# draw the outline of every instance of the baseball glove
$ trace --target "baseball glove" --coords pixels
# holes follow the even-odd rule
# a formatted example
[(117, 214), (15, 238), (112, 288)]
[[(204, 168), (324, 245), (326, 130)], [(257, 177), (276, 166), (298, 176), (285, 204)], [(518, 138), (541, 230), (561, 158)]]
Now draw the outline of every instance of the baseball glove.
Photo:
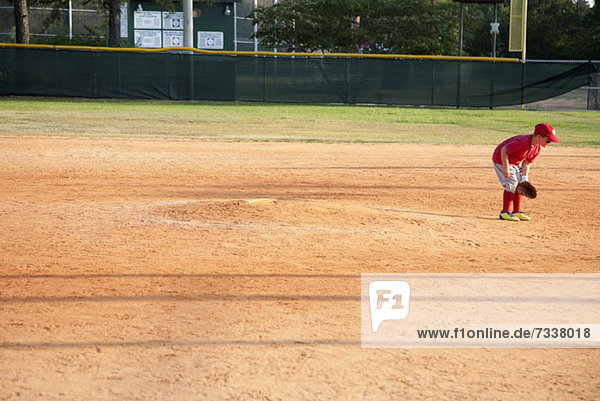
[(537, 190), (536, 189), (531, 183), (527, 181), (522, 181), (524, 182), (519, 183), (516, 189), (516, 192), (531, 199), (536, 198), (537, 194)]

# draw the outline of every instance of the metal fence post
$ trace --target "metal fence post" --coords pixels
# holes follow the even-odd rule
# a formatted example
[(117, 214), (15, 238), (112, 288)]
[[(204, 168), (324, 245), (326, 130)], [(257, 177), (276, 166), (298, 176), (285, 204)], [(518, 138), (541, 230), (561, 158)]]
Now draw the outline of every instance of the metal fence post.
[(456, 100), (456, 109), (460, 108), (461, 87), (462, 69), (462, 63), (461, 61), (457, 61), (458, 65), (457, 66), (457, 79)]
[(435, 104), (434, 100), (435, 92), (435, 60), (432, 59), (431, 62), (431, 106), (434, 106)]
[(263, 86), (263, 91), (262, 101), (265, 102), (266, 102), (266, 59), (267, 59), (264, 55), (263, 58), (263, 75), (262, 79), (263, 83), (262, 88)]

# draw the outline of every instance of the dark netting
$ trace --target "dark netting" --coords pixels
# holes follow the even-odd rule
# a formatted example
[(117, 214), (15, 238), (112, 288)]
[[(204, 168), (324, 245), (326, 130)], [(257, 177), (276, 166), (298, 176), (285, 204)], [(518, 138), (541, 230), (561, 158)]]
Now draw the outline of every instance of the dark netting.
[(590, 74), (597, 72), (593, 64), (526, 63), (428, 59), (391, 59), (344, 57), (304, 57), (166, 53), (146, 53), (131, 51), (117, 51), (14, 47), (0, 47), (0, 95), (30, 95), (105, 98), (136, 98), (151, 99), (334, 103), (361, 103), (469, 107), (493, 107), (529, 103), (551, 98), (588, 84)]

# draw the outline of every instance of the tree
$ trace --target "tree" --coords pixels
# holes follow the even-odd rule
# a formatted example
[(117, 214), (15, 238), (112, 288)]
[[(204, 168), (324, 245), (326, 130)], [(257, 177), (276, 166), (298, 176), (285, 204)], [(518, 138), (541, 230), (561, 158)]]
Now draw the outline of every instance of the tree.
[(576, 3), (571, 0), (533, 0), (529, 2), (527, 34), (527, 53), (529, 58), (544, 59), (566, 59), (581, 58), (581, 49), (577, 44), (577, 40), (581, 37), (580, 33), (583, 28), (583, 10), (578, 8)]
[(256, 36), (264, 47), (285, 47), (292, 51), (306, 52), (325, 51), (351, 51), (357, 46), (352, 29), (358, 11), (357, 7), (358, 1), (334, 0), (330, 1), (312, 0), (295, 0), (293, 1), (282, 1), (272, 6), (260, 7), (253, 11), (251, 17), (258, 26)]
[(389, 53), (442, 54), (449, 51), (456, 44), (457, 26), (448, 23), (456, 14), (457, 7), (451, 3), (432, 4), (428, 0), (286, 0), (273, 6), (257, 8), (251, 15), (252, 21), (258, 25), (256, 36), (264, 47), (285, 47), (295, 51), (346, 52)]
[[(107, 14), (108, 24), (108, 47), (120, 47), (121, 38), (120, 33), (121, 7), (121, 0), (85, 0), (83, 4), (95, 3), (97, 8), (100, 11)], [(67, 0), (50, 0), (54, 1), (55, 9), (61, 8), (61, 3), (67, 2)]]
[[(407, 0), (281, 0), (276, 6), (259, 8), (250, 16), (259, 27), (256, 36), (264, 47), (285, 47), (297, 51), (334, 51), (376, 53), (429, 54), (452, 55), (458, 52), (458, 4), (451, 1)], [(600, 59), (600, 0), (591, 8), (585, 0), (529, 0), (527, 35), (528, 58), (547, 59)], [(490, 56), (492, 43), (490, 24), (493, 20), (493, 8), (488, 5), (474, 4), (464, 6), (465, 17), (463, 50), (465, 55), (478, 56)], [(509, 8), (507, 2), (498, 6), (498, 20), (500, 27), (496, 47), (498, 57), (515, 57), (508, 49)]]
[(108, 47), (120, 47), (121, 38), (120, 35), (121, 6), (121, 0), (104, 0), (103, 4), (108, 10), (109, 15), (108, 20), (108, 32), (109, 30), (108, 39)]
[(583, 42), (585, 45), (587, 58), (591, 60), (600, 60), (600, 0), (596, 0), (594, 5), (590, 12), (586, 14), (584, 21), (585, 28)]
[(362, 39), (370, 45), (364, 50), (374, 53), (436, 54), (450, 54), (456, 46), (458, 35), (458, 26), (450, 22), (457, 19), (457, 7), (451, 3), (442, 3), (432, 4), (427, 0), (368, 0), (364, 2), (361, 18), (361, 29)]
[(29, 24), (28, 9), (27, 0), (14, 0), (14, 13), (15, 17), (16, 37), (16, 42), (23, 44), (29, 44)]

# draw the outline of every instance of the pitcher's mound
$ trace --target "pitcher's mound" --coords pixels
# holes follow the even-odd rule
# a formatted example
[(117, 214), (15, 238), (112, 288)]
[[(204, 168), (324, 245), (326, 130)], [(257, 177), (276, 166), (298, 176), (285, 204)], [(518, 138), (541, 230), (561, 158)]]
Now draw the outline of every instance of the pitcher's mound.
[(247, 203), (251, 205), (255, 205), (270, 204), (276, 203), (276, 199), (268, 198), (257, 198), (259, 199), (254, 199), (246, 200)]

